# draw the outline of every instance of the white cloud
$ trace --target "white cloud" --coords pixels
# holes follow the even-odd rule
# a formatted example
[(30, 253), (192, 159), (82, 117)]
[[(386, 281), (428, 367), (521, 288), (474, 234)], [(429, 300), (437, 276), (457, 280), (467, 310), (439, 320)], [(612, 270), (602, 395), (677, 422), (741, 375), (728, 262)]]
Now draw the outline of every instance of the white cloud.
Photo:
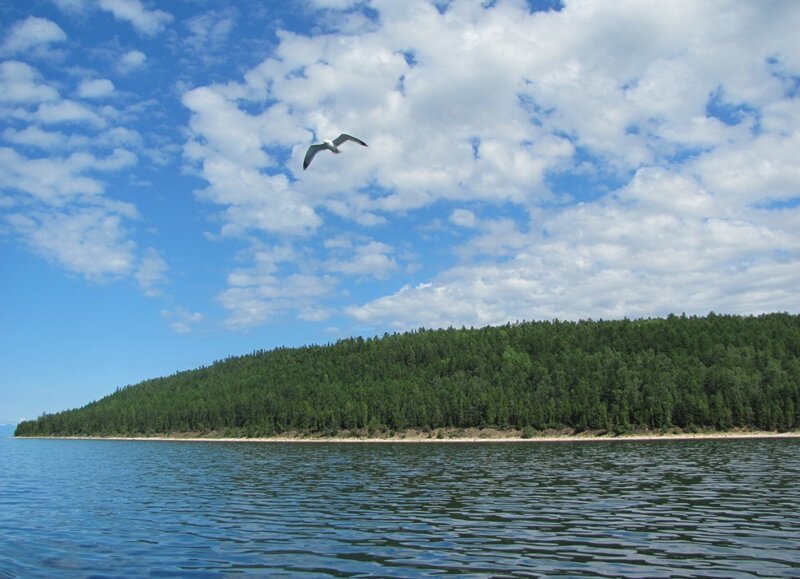
[(335, 313), (335, 309), (329, 308), (307, 307), (298, 312), (297, 318), (309, 322), (321, 322), (329, 319)]
[[(429, 2), (376, 0), (369, 6), (380, 14), (369, 26), (341, 35), (279, 33), (275, 54), (229, 84), (200, 87), (184, 95), (183, 103), (192, 113), (191, 136), (184, 153), (209, 185), (200, 196), (224, 208), (223, 233), (260, 232), (277, 237), (326, 231), (328, 214), (371, 228), (426, 207), (443, 207), (450, 217), (440, 227), (457, 227), (450, 250), (462, 263), (429, 279), (349, 310), (360, 322), (399, 326), (500, 322), (518, 318), (652, 315), (682, 310), (790, 308), (790, 264), (798, 264), (797, 210), (765, 211), (772, 201), (791, 202), (800, 196), (800, 178), (794, 152), (800, 148), (800, 112), (795, 95), (800, 69), (795, 30), (800, 24), (800, 5), (776, 2), (768, 7), (735, 1), (719, 4), (679, 1), (653, 7), (636, 1), (571, 0), (559, 11), (532, 13), (524, 2), (451, 2), (441, 12)], [(349, 251), (331, 244), (322, 266), (330, 275), (359, 275), (369, 270), (390, 273), (398, 266), (390, 249), (350, 237)], [(341, 156), (324, 155), (305, 173), (300, 162), (310, 140), (349, 131), (369, 142), (369, 149), (346, 149)], [(252, 307), (249, 320), (266, 320), (272, 303), (251, 286), (229, 288)], [(316, 7), (346, 9), (354, 6), (333, 2)], [(269, 288), (282, 274), (270, 271)], [(463, 206), (480, 208), (481, 218)]]
[(3, 131), (3, 139), (8, 142), (13, 144), (37, 147), (41, 149), (48, 150), (63, 148), (70, 148), (86, 144), (88, 138), (81, 136), (68, 136), (63, 133), (59, 132), (46, 131), (36, 126), (28, 126), (20, 131), (9, 127)]
[(358, 4), (362, 0), (310, 0), (310, 4), (315, 8), (320, 9), (329, 9), (344, 10), (352, 7)]
[(265, 150), (270, 115), (253, 116), (239, 110), (216, 90), (209, 88), (202, 88), (185, 93), (182, 101), (193, 112), (191, 126), (195, 139), (186, 145), (185, 154), (189, 159), (198, 163), (202, 175), (210, 185), (199, 193), (200, 197), (225, 206), (223, 235), (240, 235), (252, 229), (283, 234), (302, 235), (317, 228), (322, 221), (303, 196), (291, 187), (285, 174), (268, 174), (262, 170), (275, 164)]
[(289, 188), (285, 176), (281, 175), (270, 176), (251, 169), (245, 169), (215, 159), (205, 164), (204, 176), (211, 180), (211, 186), (199, 193), (200, 198), (223, 204), (230, 204), (222, 214), (225, 223), (221, 231), (223, 235), (240, 236), (249, 231), (254, 230), (285, 235), (303, 235), (317, 228), (321, 223), (320, 217), (300, 196)]
[[(97, 175), (121, 170), (135, 164), (136, 156), (127, 150), (116, 149), (105, 157), (79, 152), (63, 156), (27, 157), (12, 149), (0, 147), (0, 189), (9, 192), (14, 202), (8, 206), (12, 211), (5, 214), (3, 219), (20, 241), (35, 253), (71, 272), (95, 281), (104, 281), (134, 275), (145, 293), (153, 293), (165, 270), (157, 255), (149, 251), (139, 261), (136, 247), (126, 223), (139, 217), (134, 205), (112, 199), (105, 195), (106, 184)], [(61, 147), (50, 142), (53, 135), (29, 128), (23, 132), (4, 132), (4, 137), (10, 136), (45, 147)]]
[(57, 24), (46, 18), (31, 16), (13, 25), (0, 48), (0, 54), (9, 54), (24, 53), (32, 51), (46, 52), (49, 45), (66, 41), (67, 35)]
[[(5, 129), (2, 135), (4, 140), (11, 144), (35, 147), (47, 151), (69, 151), (79, 149), (86, 149), (92, 146), (105, 149), (141, 148), (143, 141), (141, 135), (135, 130), (119, 127), (108, 129), (97, 135), (80, 134), (46, 130), (34, 125), (30, 125), (20, 130), (9, 128)], [(135, 161), (135, 157), (128, 157), (131, 161)]]
[[(189, 119), (183, 151), (190, 172), (205, 181), (195, 194), (214, 215), (215, 236), (244, 247), (218, 296), (233, 328), (252, 327), (285, 315), (316, 323), (335, 315), (351, 281), (387, 294), (360, 304), (356, 296), (349, 311), (362, 324), (399, 327), (498, 323), (514, 319), (637, 316), (679, 311), (795, 309), (800, 255), (800, 172), (796, 157), (800, 147), (799, 50), (800, 4), (678, 0), (655, 5), (634, 1), (569, 0), (560, 11), (532, 12), (527, 2), (316, 0), (307, 4), (322, 11), (309, 33), (277, 31), (273, 54), (249, 70), (233, 69), (228, 80), (187, 90), (181, 98)], [(8, 227), (38, 253), (91, 280), (125, 277), (153, 296), (166, 281), (167, 263), (155, 249), (139, 249), (129, 224), (138, 217), (135, 206), (113, 201), (112, 175), (136, 164), (141, 153), (162, 159), (170, 144), (156, 148), (149, 134), (118, 125), (147, 111), (147, 102), (116, 110), (99, 99), (117, 95), (114, 83), (95, 70), (65, 68), (73, 76), (42, 78), (52, 60), (36, 69), (22, 61), (50, 52), (67, 37), (56, 23), (35, 16), (8, 26), (0, 50), (9, 59), (0, 63), (0, 116), (5, 122), (0, 149), (0, 202)], [(240, 7), (185, 18), (162, 39), (188, 62), (230, 54)], [(137, 0), (54, 0), (63, 11), (103, 11), (153, 37), (174, 20), (154, 3)], [(321, 154), (309, 171), (302, 171), (301, 160), (310, 141), (348, 131), (368, 141), (369, 148), (346, 147), (342, 155)], [(162, 65), (131, 49), (115, 65), (119, 75)], [(164, 316), (176, 331), (190, 331), (203, 317), (180, 308)], [(423, 276), (399, 279), (415, 259), (424, 259)], [(81, 78), (72, 101), (59, 96)], [(125, 92), (113, 104), (123, 108), (133, 93)]]
[(230, 312), (225, 324), (232, 329), (244, 328), (262, 325), (275, 317), (294, 312), (299, 316), (308, 316), (310, 311), (316, 310), (313, 305), (323, 298), (329, 296), (336, 283), (333, 277), (295, 273), (281, 277), (263, 272), (259, 276), (258, 284), (234, 285), (220, 294), (219, 300), (223, 307)]
[(260, 247), (252, 254), (252, 266), (235, 270), (230, 273), (227, 280), (229, 287), (218, 296), (219, 301), (230, 314), (225, 324), (231, 328), (244, 328), (261, 325), (276, 316), (291, 310), (303, 310), (310, 307), (313, 300), (309, 296), (319, 296), (319, 278), (295, 272), (292, 283), (286, 281), (292, 276), (285, 273), (292, 265), (301, 261), (301, 257), (289, 244), (266, 248)]
[(78, 88), (78, 96), (87, 99), (94, 99), (107, 97), (113, 93), (115, 88), (113, 82), (107, 79), (88, 79), (82, 81)]
[[(726, 202), (737, 207), (766, 202), (772, 200), (785, 200), (800, 196), (800, 165), (797, 161), (796, 151), (800, 149), (800, 125), (790, 124), (779, 129), (778, 133), (765, 134), (723, 145), (700, 157), (691, 165), (691, 169), (699, 175), (706, 187), (726, 197)], [(788, 134), (783, 134), (787, 129), (792, 131)]]
[(272, 282), (274, 276), (278, 271), (282, 264), (291, 263), (300, 259), (300, 255), (296, 253), (291, 245), (281, 245), (268, 248), (261, 247), (254, 251), (252, 257), (253, 267), (236, 269), (228, 275), (228, 283), (232, 286), (254, 286)]
[(499, 258), (514, 254), (529, 243), (529, 237), (517, 230), (517, 224), (511, 219), (486, 219), (477, 226), (478, 233), (465, 244), (458, 248), (456, 252), (463, 255), (485, 255)]
[(469, 228), (474, 228), (477, 224), (477, 218), (473, 212), (465, 209), (456, 209), (450, 214), (449, 220), (451, 223), (460, 227)]
[(95, 127), (101, 128), (106, 125), (106, 120), (90, 108), (74, 101), (68, 100), (63, 100), (53, 103), (42, 103), (30, 118), (41, 123), (46, 124), (77, 123), (86, 123)]
[(191, 126), (195, 134), (200, 135), (208, 144), (205, 154), (220, 154), (228, 160), (235, 161), (237, 165), (259, 169), (271, 165), (272, 161), (264, 150), (259, 126), (263, 121), (238, 109), (235, 103), (229, 101), (217, 91), (211, 88), (199, 88), (183, 94), (183, 102), (193, 113)]
[(130, 239), (123, 223), (123, 215), (102, 207), (81, 207), (62, 212), (30, 212), (26, 214), (12, 214), (7, 218), (11, 226), (34, 252), (59, 264), (69, 271), (78, 273), (93, 281), (104, 281), (131, 274), (135, 259), (135, 243)]
[(376, 241), (370, 241), (354, 246), (349, 244), (345, 247), (337, 249), (335, 245), (329, 245), (330, 249), (335, 249), (335, 256), (325, 262), (324, 266), (327, 271), (349, 275), (374, 277), (380, 279), (384, 279), (398, 268), (397, 261), (390, 255), (394, 252), (392, 247), (384, 243)]
[(182, 307), (172, 310), (162, 310), (161, 314), (168, 322), (172, 330), (181, 334), (187, 334), (193, 332), (193, 326), (200, 323), (204, 320), (204, 316), (200, 313), (196, 312), (191, 312)]
[(269, 247), (259, 247), (252, 252), (250, 266), (235, 269), (227, 276), (228, 287), (218, 298), (229, 314), (226, 324), (231, 328), (243, 328), (260, 325), (279, 316), (291, 314), (302, 320), (317, 322), (328, 319), (336, 310), (319, 302), (335, 298), (342, 280), (350, 276), (360, 279), (384, 279), (399, 267), (393, 255), (393, 248), (386, 244), (360, 237), (341, 236), (326, 240), (324, 246), (329, 254), (328, 259), (320, 260), (308, 250), (300, 251), (286, 244)]
[(32, 104), (55, 101), (60, 99), (57, 90), (41, 82), (41, 76), (36, 69), (25, 63), (14, 61), (2, 61), (0, 65), (0, 103), (9, 103)]
[(147, 59), (146, 55), (140, 51), (136, 50), (131, 50), (121, 56), (117, 64), (117, 70), (123, 74), (127, 74), (143, 67)]
[(99, 0), (99, 4), (100, 8), (113, 14), (114, 17), (120, 20), (126, 21), (133, 25), (138, 32), (151, 36), (155, 35), (162, 31), (164, 27), (173, 20), (173, 15), (158, 9), (153, 10), (149, 10), (138, 0)]
[[(525, 319), (550, 319), (607, 318), (664, 315), (671, 312), (702, 314), (712, 310), (736, 313), (755, 313), (790, 308), (792, 287), (800, 281), (800, 209), (777, 212), (744, 210), (736, 218), (724, 214), (724, 205), (714, 205), (714, 198), (696, 180), (659, 169), (644, 169), (624, 188), (611, 198), (540, 215), (525, 237), (512, 227), (494, 230), (488, 238), (499, 248), (514, 247), (513, 257), (505, 262), (465, 264), (443, 272), (429, 283), (404, 287), (395, 293), (347, 310), (359, 321), (378, 327), (410, 328), (415, 326), (482, 325)], [(486, 251), (497, 257), (503, 249), (488, 248), (474, 241), (466, 247), (475, 255)]]
[(159, 286), (166, 281), (166, 274), (168, 267), (166, 262), (154, 248), (148, 248), (144, 253), (138, 266), (134, 274), (133, 274), (144, 294), (149, 297), (160, 295)]
[(204, 56), (211, 52), (215, 52), (225, 45), (235, 25), (235, 20), (233, 14), (215, 12), (211, 11), (187, 20), (184, 24), (191, 34), (183, 41), (191, 48)]
[(86, 166), (79, 158), (69, 161), (62, 159), (27, 159), (12, 149), (2, 148), (0, 152), (0, 185), (5, 189), (12, 189), (22, 191), (50, 204), (58, 205), (79, 195), (97, 195), (103, 191), (102, 185), (97, 180), (81, 175)]
[[(145, 295), (157, 295), (166, 278), (167, 264), (152, 247), (141, 251), (134, 240), (135, 232), (130, 225), (139, 218), (137, 207), (109, 193), (116, 174), (135, 165), (139, 158), (131, 150), (143, 148), (141, 133), (118, 123), (133, 121), (140, 113), (136, 105), (120, 109), (90, 101), (112, 96), (115, 89), (113, 81), (103, 78), (85, 79), (78, 84), (75, 95), (83, 101), (62, 99), (57, 88), (70, 82), (51, 70), (46, 80), (35, 67), (17, 60), (5, 60), (0, 63), (0, 117), (9, 123), (3, 128), (0, 149), (0, 206), (3, 232), (12, 236), (33, 252), (69, 272), (99, 282), (133, 278)], [(1, 54), (16, 54), (15, 59), (52, 55), (51, 45), (66, 40), (66, 35), (58, 25), (46, 19), (31, 17), (11, 27), (0, 48)], [(66, 10), (96, 9), (97, 2), (62, 2), (58, 6)], [(146, 60), (142, 53), (131, 51), (124, 62), (128, 68), (140, 65)], [(93, 72), (83, 67), (70, 67), (64, 64), (63, 71), (73, 75), (94, 76)], [(126, 4), (141, 8), (141, 3), (135, 2)], [(49, 70), (46, 62), (41, 70)]]
[(82, 199), (96, 200), (105, 190), (103, 183), (86, 173), (116, 171), (131, 166), (136, 162), (136, 156), (125, 149), (118, 149), (106, 157), (99, 157), (86, 153), (74, 153), (67, 157), (58, 157), (28, 158), (9, 148), (0, 148), (0, 187), (24, 192), (39, 201), (54, 206), (61, 206)]
[(73, 12), (81, 12), (87, 9), (89, 4), (90, 0), (52, 0), (62, 11)]

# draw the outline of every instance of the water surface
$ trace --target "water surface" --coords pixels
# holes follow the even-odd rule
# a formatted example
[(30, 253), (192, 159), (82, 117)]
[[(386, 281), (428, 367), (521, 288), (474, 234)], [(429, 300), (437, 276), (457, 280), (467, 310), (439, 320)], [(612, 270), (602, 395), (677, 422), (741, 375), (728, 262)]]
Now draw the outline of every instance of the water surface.
[(253, 575), (418, 576), (454, 572), (478, 575), (577, 576), (787, 576), (800, 578), (800, 439), (492, 444), (295, 444), (34, 440), (0, 440), (0, 576), (211, 576), (241, 572)]

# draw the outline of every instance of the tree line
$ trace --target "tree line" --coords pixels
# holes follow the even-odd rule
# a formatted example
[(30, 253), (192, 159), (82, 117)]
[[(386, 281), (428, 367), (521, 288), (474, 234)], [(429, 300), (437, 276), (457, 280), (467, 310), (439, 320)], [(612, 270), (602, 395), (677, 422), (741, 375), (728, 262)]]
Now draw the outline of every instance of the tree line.
[(261, 351), (126, 387), (81, 408), (46, 415), (18, 424), (16, 435), (75, 435), (128, 436), (186, 432), (216, 432), (231, 436), (268, 436), (290, 431), (333, 434), (343, 431), (365, 431), (478, 427), (626, 431), (634, 429), (728, 429), (739, 427), (769, 430), (800, 429), (800, 316), (780, 313), (751, 317), (712, 314), (702, 317), (672, 316), (654, 319), (523, 322), (496, 327), (426, 330), (368, 338), (349, 338), (332, 344)]

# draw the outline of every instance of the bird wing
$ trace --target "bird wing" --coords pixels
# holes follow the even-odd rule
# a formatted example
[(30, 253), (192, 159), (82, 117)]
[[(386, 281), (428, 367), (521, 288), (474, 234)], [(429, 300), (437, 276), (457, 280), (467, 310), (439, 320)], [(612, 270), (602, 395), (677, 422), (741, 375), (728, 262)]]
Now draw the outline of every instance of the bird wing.
[(369, 146), (365, 142), (355, 137), (348, 134), (342, 133), (332, 141), (337, 147), (343, 143), (347, 141), (353, 141), (363, 146)]
[(328, 148), (325, 144), (314, 144), (309, 147), (305, 155), (303, 163), (303, 170), (307, 169), (315, 155), (321, 150)]

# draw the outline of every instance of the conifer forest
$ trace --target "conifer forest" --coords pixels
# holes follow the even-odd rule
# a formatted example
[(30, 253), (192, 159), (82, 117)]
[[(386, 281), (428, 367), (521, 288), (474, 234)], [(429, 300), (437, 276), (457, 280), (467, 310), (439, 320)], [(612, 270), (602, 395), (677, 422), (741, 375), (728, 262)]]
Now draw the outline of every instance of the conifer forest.
[(17, 425), (17, 436), (143, 436), (159, 434), (218, 432), (226, 436), (260, 437), (290, 432), (325, 434), (471, 427), (594, 430), (622, 433), (635, 429), (661, 430), (669, 428), (726, 430), (739, 427), (775, 431), (800, 429), (800, 316), (783, 313), (747, 317), (711, 314), (701, 317), (674, 316), (639, 320), (523, 322), (496, 327), (426, 330), (368, 338), (345, 339), (331, 344), (260, 351), (118, 389), (114, 393), (80, 408), (44, 415)]

